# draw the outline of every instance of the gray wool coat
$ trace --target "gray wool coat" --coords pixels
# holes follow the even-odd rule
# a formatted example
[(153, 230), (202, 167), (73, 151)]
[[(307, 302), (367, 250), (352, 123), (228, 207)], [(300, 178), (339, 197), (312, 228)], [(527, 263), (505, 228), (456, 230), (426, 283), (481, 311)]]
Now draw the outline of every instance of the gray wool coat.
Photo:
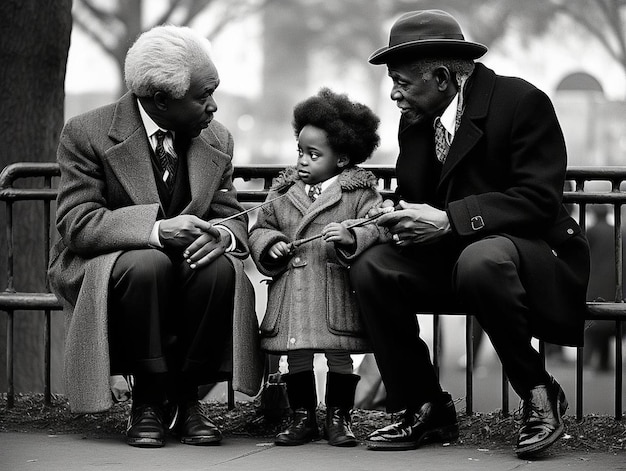
[(352, 253), (337, 252), (333, 243), (326, 243), (320, 238), (297, 247), (291, 257), (275, 262), (267, 256), (268, 249), (279, 241), (288, 242), (318, 234), (330, 222), (351, 222), (364, 217), (370, 209), (381, 202), (381, 197), (376, 189), (376, 179), (369, 171), (356, 167), (344, 170), (332, 184), (312, 203), (305, 191), (305, 184), (298, 177), (294, 167), (290, 167), (275, 180), (273, 187), (278, 189), (269, 192), (268, 199), (278, 196), (288, 186), (284, 197), (262, 208), (250, 233), (250, 248), (253, 259), (262, 274), (269, 276), (267, 309), (261, 325), (261, 348), (267, 351), (280, 353), (298, 349), (312, 349), (316, 351), (339, 351), (358, 352), (371, 351), (359, 315), (356, 300), (350, 287), (347, 267), (350, 261), (381, 238), (378, 226), (370, 224), (352, 229), (356, 239), (356, 250)]
[[(135, 99), (131, 94), (127, 94), (118, 101), (69, 120), (62, 131), (57, 156), (61, 171), (57, 209), (57, 225), (61, 238), (51, 251), (49, 272), (51, 287), (63, 303), (66, 322), (65, 373), (66, 393), (73, 412), (96, 412), (108, 409), (112, 404), (109, 382), (110, 369), (107, 324), (109, 278), (117, 257), (125, 250), (149, 247), (149, 236), (159, 213), (160, 201), (151, 164), (151, 150)], [(214, 121), (198, 137), (193, 139), (187, 152), (191, 201), (182, 213), (195, 215), (211, 222), (241, 211), (232, 182), (232, 137), (225, 127)], [(243, 260), (248, 255), (247, 218), (242, 217), (225, 222), (237, 240), (237, 250), (228, 255), (235, 269), (236, 279), (232, 348), (223, 353), (221, 373), (232, 374), (234, 388), (249, 395), (255, 395), (260, 388), (263, 366), (259, 346), (258, 325), (254, 307), (254, 291), (243, 269)]]

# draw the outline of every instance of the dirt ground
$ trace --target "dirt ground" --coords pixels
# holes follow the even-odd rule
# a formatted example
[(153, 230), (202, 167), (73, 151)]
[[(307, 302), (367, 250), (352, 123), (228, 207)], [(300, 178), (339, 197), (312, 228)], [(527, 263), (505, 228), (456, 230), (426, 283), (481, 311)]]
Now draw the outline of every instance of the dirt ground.
[[(53, 396), (52, 406), (45, 406), (42, 394), (16, 396), (14, 408), (7, 408), (6, 393), (0, 397), (0, 432), (46, 433), (51, 434), (81, 434), (92, 437), (100, 437), (123, 434), (130, 406), (129, 402), (117, 404), (107, 412), (96, 414), (72, 414), (64, 396)], [(565, 436), (554, 445), (555, 451), (619, 452), (626, 449), (626, 419), (618, 420), (608, 416), (588, 415), (581, 422), (570, 416), (565, 417)], [(259, 401), (237, 402), (235, 410), (228, 410), (225, 404), (216, 402), (205, 403), (206, 412), (222, 430), (225, 436), (237, 436), (272, 437), (282, 429), (288, 419), (285, 413), (271, 416), (262, 412)], [(469, 416), (459, 412), (460, 438), (448, 446), (463, 446), (485, 449), (510, 449), (514, 444), (518, 427), (514, 415), (505, 417), (498, 411), (490, 413), (480, 413)], [(390, 414), (380, 411), (358, 409), (353, 412), (353, 429), (357, 438), (363, 439), (373, 430), (389, 424), (395, 418)], [(324, 410), (320, 406), (318, 423), (323, 424)]]

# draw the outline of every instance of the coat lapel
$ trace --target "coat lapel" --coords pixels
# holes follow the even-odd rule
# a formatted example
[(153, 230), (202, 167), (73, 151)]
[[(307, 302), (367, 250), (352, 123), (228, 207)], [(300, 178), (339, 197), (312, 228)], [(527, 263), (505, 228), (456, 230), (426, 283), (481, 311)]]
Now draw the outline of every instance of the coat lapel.
[(305, 215), (312, 203), (307, 195), (305, 191), (305, 184), (301, 180), (297, 180), (288, 191), (287, 197), (293, 206), (303, 215)]
[[(337, 180), (324, 190), (316, 201), (308, 206), (296, 233), (296, 237), (298, 237), (305, 231), (309, 224), (317, 218), (319, 214), (329, 210), (329, 208), (335, 205), (341, 200), (342, 192), (339, 180)], [(306, 199), (310, 201), (303, 188), (302, 193)]]
[(199, 137), (192, 140), (187, 152), (187, 161), (191, 194), (191, 202), (183, 212), (193, 214), (207, 214), (217, 186), (220, 182), (220, 178), (215, 178), (222, 175), (225, 164), (230, 158), (211, 145), (210, 141), (204, 133)]
[(151, 150), (133, 94), (127, 93), (117, 103), (109, 132), (109, 137), (116, 142), (106, 153), (108, 162), (116, 176), (134, 203), (139, 204), (149, 204), (160, 201), (151, 162)]
[(445, 162), (443, 166), (439, 184), (439, 188), (449, 176), (454, 169), (470, 152), (483, 135), (483, 131), (476, 123), (476, 121), (482, 119), (486, 116), (495, 83), (495, 74), (491, 71), (487, 69), (481, 64), (477, 62), (475, 71), (468, 85), (465, 110), (461, 119), (460, 125), (456, 133)]

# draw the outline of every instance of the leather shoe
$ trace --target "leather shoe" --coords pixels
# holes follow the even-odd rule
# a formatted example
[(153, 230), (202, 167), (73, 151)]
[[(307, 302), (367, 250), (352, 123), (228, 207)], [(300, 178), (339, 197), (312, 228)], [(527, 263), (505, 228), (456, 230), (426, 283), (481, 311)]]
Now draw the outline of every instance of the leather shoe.
[(424, 403), (416, 412), (408, 409), (401, 412), (401, 421), (375, 431), (367, 437), (366, 444), (369, 449), (376, 450), (408, 450), (417, 448), (425, 441), (453, 441), (458, 438), (459, 432), (455, 408), (451, 396), (447, 393), (443, 393), (442, 398), (436, 401)]
[(163, 447), (165, 432), (163, 422), (163, 413), (160, 407), (147, 404), (133, 404), (129, 418), (126, 432), (127, 438), (127, 443), (132, 446), (141, 447)]
[(350, 411), (336, 407), (328, 407), (326, 412), (325, 433), (329, 444), (333, 446), (344, 447), (358, 446), (358, 442), (351, 428), (351, 422)]
[(179, 414), (178, 433), (180, 436), (180, 440), (183, 444), (198, 445), (218, 444), (222, 439), (222, 434), (218, 428), (205, 414), (201, 404), (197, 401), (190, 401), (179, 406)]
[(547, 385), (539, 385), (530, 390), (529, 396), (523, 403), (522, 423), (515, 450), (519, 458), (527, 458), (535, 455), (543, 451), (556, 442), (563, 433), (565, 427), (561, 416), (567, 411), (568, 403), (563, 390), (553, 377)]
[(287, 429), (277, 435), (275, 439), (275, 444), (283, 446), (292, 446), (301, 445), (310, 442), (319, 438), (319, 432), (316, 417), (315, 409), (310, 410), (303, 408), (298, 408), (293, 413), (292, 420)]

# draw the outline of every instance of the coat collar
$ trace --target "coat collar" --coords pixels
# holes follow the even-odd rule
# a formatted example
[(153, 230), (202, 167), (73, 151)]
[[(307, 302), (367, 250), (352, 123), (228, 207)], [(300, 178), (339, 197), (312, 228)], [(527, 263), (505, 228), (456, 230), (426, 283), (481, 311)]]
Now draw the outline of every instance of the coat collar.
[(484, 118), (487, 114), (495, 84), (496, 75), (493, 71), (480, 63), (476, 63), (475, 69), (467, 85), (465, 100), (465, 109), (442, 170), (440, 181), (440, 185), (483, 136), (483, 130), (475, 123)]
[[(116, 103), (108, 134), (114, 143), (106, 152), (109, 164), (135, 204), (149, 204), (159, 201), (158, 191), (154, 177), (150, 156), (152, 152), (140, 115), (135, 96), (128, 92)], [(229, 157), (215, 148), (214, 145), (225, 147), (218, 139), (211, 125), (191, 142), (186, 155), (192, 200), (185, 213), (204, 214), (211, 202), (212, 190), (210, 186), (215, 179), (209, 176), (221, 175), (221, 168)]]
[(359, 167), (352, 167), (344, 170), (332, 184), (325, 189), (316, 201), (312, 203), (305, 191), (305, 185), (298, 175), (295, 167), (287, 167), (273, 182), (272, 188), (279, 192), (287, 191), (287, 197), (291, 203), (303, 216), (296, 234), (296, 239), (318, 215), (340, 202), (344, 191), (353, 191), (360, 188), (375, 188), (377, 184), (377, 179), (371, 172)]

